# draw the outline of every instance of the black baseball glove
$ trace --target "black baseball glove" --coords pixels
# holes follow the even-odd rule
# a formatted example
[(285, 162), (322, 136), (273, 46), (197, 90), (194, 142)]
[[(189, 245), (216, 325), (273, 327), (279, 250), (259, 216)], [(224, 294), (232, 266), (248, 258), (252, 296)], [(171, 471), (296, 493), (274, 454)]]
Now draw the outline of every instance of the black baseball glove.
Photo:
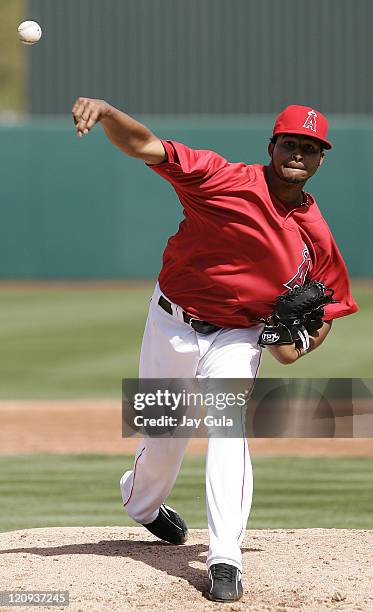
[(265, 326), (259, 340), (261, 346), (288, 344), (295, 343), (306, 352), (309, 347), (309, 335), (314, 333), (323, 326), (324, 306), (335, 301), (333, 298), (334, 290), (326, 287), (322, 282), (312, 281), (304, 286), (298, 286), (277, 298), (272, 316), (265, 320)]

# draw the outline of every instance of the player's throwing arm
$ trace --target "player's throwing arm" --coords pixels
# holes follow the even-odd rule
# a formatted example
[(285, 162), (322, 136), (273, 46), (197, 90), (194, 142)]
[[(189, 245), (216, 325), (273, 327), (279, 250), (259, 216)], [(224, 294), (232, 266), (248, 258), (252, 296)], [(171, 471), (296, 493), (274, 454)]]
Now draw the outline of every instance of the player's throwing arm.
[(152, 164), (160, 163), (165, 160), (166, 156), (164, 148), (161, 141), (145, 126), (133, 118), (112, 106), (103, 100), (79, 97), (73, 106), (72, 113), (76, 129), (77, 136), (80, 138), (88, 134), (95, 125), (100, 121), (110, 141), (129, 156), (141, 159), (147, 163)]

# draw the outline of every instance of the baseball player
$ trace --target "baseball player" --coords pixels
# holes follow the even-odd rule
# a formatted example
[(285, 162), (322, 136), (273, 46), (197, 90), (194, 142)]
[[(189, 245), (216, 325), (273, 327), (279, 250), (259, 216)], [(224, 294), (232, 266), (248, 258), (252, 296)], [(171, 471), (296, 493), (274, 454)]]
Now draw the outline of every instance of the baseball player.
[[(78, 137), (86, 134), (100, 121), (109, 140), (126, 154), (144, 161), (150, 169), (171, 183), (183, 208), (184, 217), (176, 234), (170, 238), (164, 252), (162, 268), (151, 301), (141, 350), (139, 378), (256, 378), (262, 349), (259, 342), (263, 329), (263, 320), (271, 315), (277, 296), (315, 279), (334, 289), (334, 302), (326, 305), (321, 321), (300, 346), (294, 335), (283, 344), (281, 340), (267, 348), (282, 364), (290, 364), (321, 345), (330, 331), (333, 319), (353, 313), (358, 309), (350, 290), (347, 270), (331, 233), (312, 195), (302, 189), (324, 161), (324, 150), (333, 147), (327, 139), (328, 124), (325, 116), (311, 107), (290, 105), (277, 117), (268, 149), (269, 165), (231, 163), (214, 151), (193, 149), (172, 140), (161, 140), (139, 122), (102, 100), (78, 98), (72, 109)], [(242, 438), (209, 437), (206, 466), (206, 496), (210, 546), (207, 559), (209, 577), (208, 598), (223, 602), (238, 600), (242, 595), (242, 562), (240, 549), (250, 511), (253, 485), (251, 462), (246, 439)], [(164, 504), (176, 480), (188, 440), (184, 438), (161, 439), (148, 437), (138, 446), (133, 469), (123, 475), (120, 485), (124, 506), (131, 517), (161, 539), (174, 544), (185, 543), (188, 527), (178, 513)]]

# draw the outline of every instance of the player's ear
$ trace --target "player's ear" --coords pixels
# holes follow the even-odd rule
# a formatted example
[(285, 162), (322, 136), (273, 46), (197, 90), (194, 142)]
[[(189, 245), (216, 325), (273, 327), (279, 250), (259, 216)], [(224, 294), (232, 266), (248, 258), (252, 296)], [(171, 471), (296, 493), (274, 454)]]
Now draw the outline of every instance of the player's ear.
[(320, 167), (324, 161), (325, 157), (325, 155), (324, 151), (321, 151), (319, 165)]
[(270, 157), (271, 159), (272, 157), (272, 156), (274, 148), (274, 145), (271, 141), (268, 145), (268, 153)]

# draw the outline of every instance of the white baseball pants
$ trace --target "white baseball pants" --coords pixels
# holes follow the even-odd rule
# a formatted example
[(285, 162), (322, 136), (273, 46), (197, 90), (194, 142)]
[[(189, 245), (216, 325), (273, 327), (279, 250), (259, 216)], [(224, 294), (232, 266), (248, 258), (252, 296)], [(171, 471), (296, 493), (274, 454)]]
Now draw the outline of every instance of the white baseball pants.
[[(161, 293), (158, 283), (151, 301), (141, 349), (139, 378), (244, 378), (255, 379), (259, 368), (261, 350), (257, 343), (263, 325), (240, 329), (226, 328), (208, 335), (199, 334), (183, 321), (181, 308), (172, 304), (174, 316), (165, 311), (157, 304)], [(216, 563), (227, 563), (235, 566), (242, 572), (242, 565), (240, 545), (243, 539), (251, 507), (253, 487), (252, 467), (246, 438), (209, 437), (206, 465), (206, 498), (210, 545), (207, 560), (208, 567)], [(157, 517), (159, 508), (169, 495), (177, 477), (189, 438), (156, 438), (146, 437), (140, 444), (136, 453), (134, 468), (124, 474), (120, 482), (123, 503), (129, 515), (136, 521), (143, 524), (151, 523)]]

